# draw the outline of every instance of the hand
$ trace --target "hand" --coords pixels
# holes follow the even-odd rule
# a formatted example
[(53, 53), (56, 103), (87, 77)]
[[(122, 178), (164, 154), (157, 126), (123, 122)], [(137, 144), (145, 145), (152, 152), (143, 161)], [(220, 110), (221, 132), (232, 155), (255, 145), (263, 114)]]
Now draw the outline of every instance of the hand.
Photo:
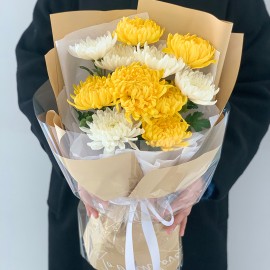
[(176, 199), (172, 202), (171, 206), (174, 213), (176, 213), (174, 216), (174, 221), (173, 225), (170, 226), (165, 228), (168, 234), (172, 232), (176, 227), (176, 226), (180, 225), (180, 231), (179, 233), (181, 237), (184, 236), (185, 230), (187, 224), (187, 220), (190, 213), (193, 205), (196, 203), (202, 192), (204, 188), (205, 182), (200, 178), (189, 186), (184, 191), (180, 192)]
[(78, 191), (81, 199), (85, 206), (87, 213), (88, 217), (90, 218), (92, 215), (94, 218), (98, 218), (99, 217), (99, 213), (93, 206), (93, 201), (95, 198), (86, 191), (83, 187), (79, 186), (78, 187)]
[(169, 235), (176, 227), (176, 226), (180, 225), (180, 229), (179, 234), (182, 238), (184, 236), (185, 230), (186, 228), (188, 215), (190, 214), (192, 207), (189, 207), (177, 213), (174, 217), (174, 223), (170, 226), (165, 228), (166, 231)]

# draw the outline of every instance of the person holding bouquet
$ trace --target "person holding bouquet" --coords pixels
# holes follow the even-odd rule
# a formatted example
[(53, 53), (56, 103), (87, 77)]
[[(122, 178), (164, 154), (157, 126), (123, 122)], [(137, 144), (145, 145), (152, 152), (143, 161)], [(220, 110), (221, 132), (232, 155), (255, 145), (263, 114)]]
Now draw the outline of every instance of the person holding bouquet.
[[(183, 241), (185, 255), (184, 270), (218, 270), (227, 269), (227, 229), (228, 207), (228, 192), (237, 179), (243, 172), (255, 154), (262, 138), (268, 129), (270, 118), (270, 19), (262, 0), (231, 0), (223, 1), (211, 0), (204, 2), (195, 0), (193, 1), (176, 0), (167, 2), (211, 13), (221, 19), (234, 22), (234, 32), (244, 32), (245, 38), (242, 63), (237, 84), (230, 99), (231, 113), (220, 162), (217, 169), (212, 183), (209, 187), (202, 201), (193, 207), (180, 212), (175, 218), (175, 223), (167, 231), (173, 230), (177, 224), (182, 224), (181, 235), (185, 234)], [(49, 14), (67, 11), (80, 10), (136, 9), (137, 0), (117, 0), (113, 1), (83, 0), (78, 1), (70, 0), (53, 1), (49, 0), (38, 0), (34, 12), (33, 21), (20, 40), (16, 49), (18, 64), (18, 69), (17, 73), (19, 104), (21, 110), (30, 120), (32, 130), (51, 159), (53, 167), (48, 201), (49, 207), (49, 270), (64, 269), (70, 270), (92, 269), (84, 259), (80, 256), (77, 217), (77, 209), (78, 201), (71, 192), (51, 152), (34, 114), (32, 99), (35, 92), (48, 78), (45, 64), (44, 56), (53, 46)], [(88, 206), (88, 214), (95, 217), (99, 214), (93, 209)]]

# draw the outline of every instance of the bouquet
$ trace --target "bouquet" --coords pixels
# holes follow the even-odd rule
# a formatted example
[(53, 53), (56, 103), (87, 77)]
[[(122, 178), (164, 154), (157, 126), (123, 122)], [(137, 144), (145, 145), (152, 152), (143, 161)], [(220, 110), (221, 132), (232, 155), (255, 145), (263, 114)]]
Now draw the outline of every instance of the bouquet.
[(98, 210), (99, 214), (97, 219), (87, 217), (85, 209), (81, 204), (78, 208), (82, 255), (97, 269), (175, 269), (182, 265), (181, 240), (179, 236), (179, 225), (169, 236), (164, 229), (174, 223), (174, 215), (199, 201), (211, 180), (218, 162), (228, 116), (225, 106), (235, 83), (240, 63), (242, 43), (242, 34), (232, 34), (232, 24), (220, 21), (209, 14), (153, 0), (139, 1), (138, 10), (69, 12), (52, 15), (51, 20), (55, 46), (46, 56), (46, 61), (50, 82), (43, 85), (35, 95), (35, 111), (52, 151), (72, 190), (84, 203)]

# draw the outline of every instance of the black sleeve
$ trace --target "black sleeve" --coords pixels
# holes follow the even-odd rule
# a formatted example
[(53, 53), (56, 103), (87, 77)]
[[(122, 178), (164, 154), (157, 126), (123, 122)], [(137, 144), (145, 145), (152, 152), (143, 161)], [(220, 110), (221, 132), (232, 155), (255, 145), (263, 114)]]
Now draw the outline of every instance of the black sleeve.
[(55, 168), (60, 172), (60, 170), (51, 152), (48, 144), (36, 118), (35, 115), (32, 102), (33, 96), (36, 91), (48, 78), (44, 56), (53, 46), (52, 34), (49, 15), (53, 13), (66, 11), (74, 9), (74, 4), (77, 1), (69, 0), (58, 1), (52, 0), (38, 0), (33, 15), (33, 21), (23, 34), (16, 48), (17, 66), (17, 79), (18, 101), (20, 110), (26, 115), (31, 123), (31, 129), (38, 139), (41, 145), (45, 150), (49, 156)]
[(244, 32), (245, 36), (242, 61), (238, 80), (232, 95), (229, 101), (231, 106), (231, 111), (220, 162), (214, 176), (215, 192), (213, 196), (214, 199), (221, 199), (226, 196), (233, 185), (246, 168), (258, 150), (259, 145), (269, 126), (270, 118), (270, 20), (265, 7), (263, 0), (231, 0), (228, 10), (228, 15), (227, 19), (234, 22), (234, 32)]

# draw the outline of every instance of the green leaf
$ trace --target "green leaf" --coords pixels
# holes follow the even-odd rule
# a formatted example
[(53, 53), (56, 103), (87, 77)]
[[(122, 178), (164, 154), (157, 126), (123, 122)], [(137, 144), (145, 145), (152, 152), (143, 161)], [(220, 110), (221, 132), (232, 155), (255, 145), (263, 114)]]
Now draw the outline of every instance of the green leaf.
[(81, 120), (83, 117), (83, 113), (79, 111), (77, 111), (78, 115), (78, 120)]
[(78, 115), (78, 119), (80, 122), (80, 127), (88, 127), (87, 123), (85, 122), (89, 121), (87, 122), (92, 122), (93, 118), (92, 120), (92, 117), (94, 113), (94, 112), (89, 111), (85, 112), (77, 111)]
[(92, 122), (93, 120), (92, 115), (89, 115), (85, 118), (87, 122)]
[(189, 110), (194, 109), (198, 109), (198, 105), (194, 103), (188, 99), (187, 103), (184, 105), (180, 111), (180, 114), (187, 112)]
[(88, 127), (88, 125), (86, 123), (87, 120), (86, 119), (82, 119), (81, 121), (80, 119), (80, 123), (79, 126), (82, 127)]
[(188, 110), (193, 109), (198, 109), (198, 105), (194, 103), (190, 100), (188, 98), (187, 104), (187, 108)]
[(210, 128), (210, 121), (207, 119), (201, 118), (203, 117), (203, 113), (199, 112), (194, 112), (194, 113), (187, 115), (185, 121), (190, 125), (190, 129), (192, 129), (196, 132), (199, 132), (203, 130), (204, 129)]

